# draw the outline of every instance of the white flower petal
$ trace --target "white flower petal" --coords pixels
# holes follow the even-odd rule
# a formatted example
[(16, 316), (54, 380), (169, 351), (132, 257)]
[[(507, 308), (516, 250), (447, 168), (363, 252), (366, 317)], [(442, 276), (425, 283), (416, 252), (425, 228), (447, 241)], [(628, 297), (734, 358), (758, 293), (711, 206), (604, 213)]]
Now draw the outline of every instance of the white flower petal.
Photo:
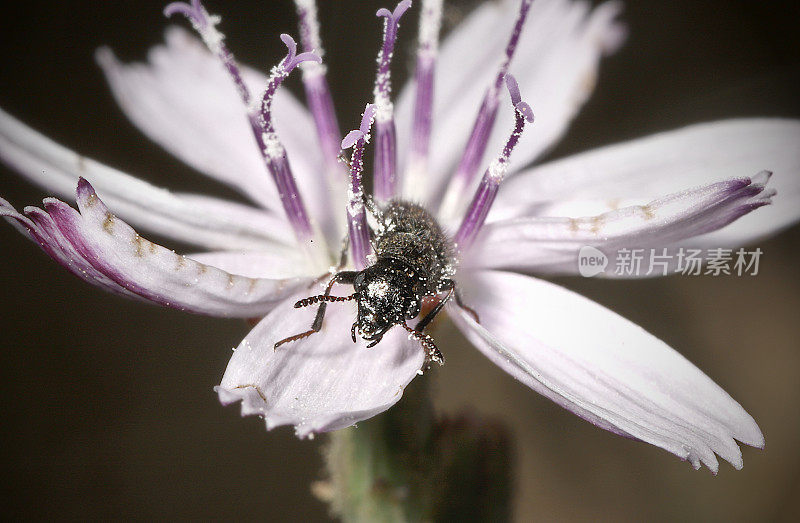
[(476, 271), (462, 276), (465, 299), (479, 314), (481, 324), (475, 323), (469, 315), (456, 307), (450, 309), (457, 325), (485, 355), (519, 380), (581, 416), (602, 426), (599, 420), (623, 433), (665, 449), (698, 467), (703, 463), (716, 473), (718, 466), (714, 452), (738, 468), (742, 466), (741, 452), (733, 438), (749, 445), (763, 447), (763, 437), (752, 417), (720, 387), (682, 356), (664, 343), (629, 321), (591, 301), (551, 283), (516, 274), (492, 271)]
[[(255, 142), (244, 107), (222, 65), (200, 41), (179, 27), (170, 27), (166, 33), (166, 45), (152, 48), (148, 64), (120, 64), (108, 49), (101, 49), (97, 56), (117, 101), (135, 125), (156, 142), (180, 159), (202, 172), (239, 189), (262, 206), (282, 213), (276, 189)], [(313, 121), (303, 106), (285, 89), (280, 89), (275, 96), (272, 107), (275, 126), (287, 153), (301, 192), (311, 213), (329, 204), (322, 177), (322, 160)], [(245, 66), (240, 66), (241, 74), (253, 97), (259, 99), (267, 85), (267, 76)]]
[[(56, 143), (0, 110), (0, 160), (32, 181), (63, 197), (72, 197), (79, 177), (90, 178), (100, 194), (120, 215), (142, 227), (170, 238), (210, 248), (245, 249), (270, 249), (294, 244), (289, 227), (283, 219), (260, 210), (206, 197), (179, 196), (83, 156)], [(268, 228), (262, 227), (267, 223), (272, 225)]]
[(405, 386), (416, 376), (424, 361), (423, 352), (417, 342), (409, 340), (405, 331), (398, 327), (390, 330), (378, 345), (368, 349), (363, 339), (354, 344), (350, 336), (350, 327), (356, 317), (355, 305), (351, 302), (329, 304), (322, 330), (304, 339), (273, 349), (274, 344), (281, 339), (309, 330), (317, 308), (294, 309), (293, 302), (320, 291), (320, 287), (313, 287), (282, 302), (257, 325), (235, 350), (217, 392), (223, 405), (241, 400), (242, 415), (258, 415), (264, 418), (268, 429), (282, 425), (294, 425), (299, 437), (344, 428), (384, 411), (400, 400)]
[(311, 277), (276, 279), (254, 278), (228, 273), (176, 253), (142, 238), (127, 224), (110, 213), (89, 184), (82, 178), (78, 186), (78, 204), (80, 213), (58, 200), (50, 198), (44, 200), (46, 212), (36, 209), (25, 209), (40, 230), (32, 229), (27, 221), (9, 206), (0, 201), (0, 213), (22, 225), (45, 251), (66, 267), (86, 280), (113, 291), (127, 295), (133, 294), (161, 305), (197, 313), (228, 317), (253, 317), (265, 314), (284, 298), (310, 282)]
[(690, 238), (724, 227), (754, 210), (769, 204), (775, 191), (764, 189), (770, 175), (765, 172), (753, 178), (732, 179), (666, 196), (643, 205), (630, 206), (595, 216), (576, 218), (559, 218), (537, 217), (500, 220), (485, 225), (473, 247), (465, 257), (463, 266), (477, 268), (502, 268), (549, 273), (578, 274), (578, 255), (583, 246), (592, 246), (608, 256), (613, 269), (620, 249), (644, 249), (669, 247)]
[[(605, 4), (591, 11), (586, 3), (563, 0), (538, 0), (533, 3), (510, 69), (519, 82), (523, 98), (529, 101), (536, 115), (536, 129), (524, 134), (513, 157), (514, 165), (525, 165), (558, 139), (593, 88), (599, 57), (617, 41), (622, 28), (613, 20), (617, 10), (616, 4)], [(437, 63), (428, 192), (434, 197), (442, 191), (462, 153), (486, 88), (492, 83), (519, 10), (519, 1), (485, 2), (444, 40)], [(414, 94), (413, 84), (408, 84), (397, 102), (399, 151), (407, 150)], [(513, 110), (502, 101), (486, 155), (490, 157), (499, 153), (513, 125)]]
[(590, 151), (542, 165), (511, 176), (501, 188), (488, 221), (517, 216), (588, 216), (625, 205), (644, 204), (662, 195), (728, 178), (750, 176), (763, 170), (775, 173), (769, 185), (778, 191), (772, 205), (744, 218), (714, 234), (706, 243), (711, 247), (735, 246), (775, 232), (797, 221), (800, 215), (800, 121), (780, 119), (752, 119), (727, 120), (700, 124)]
[[(190, 254), (191, 258), (199, 262), (237, 275), (255, 278), (284, 279), (296, 277), (305, 277), (309, 275), (309, 269), (303, 258), (303, 253), (299, 251), (292, 252), (278, 251), (215, 251)], [(320, 276), (326, 269), (321, 269)]]
[[(258, 208), (249, 205), (199, 194), (179, 192), (173, 193), (176, 197), (190, 206), (202, 210), (205, 216), (210, 216), (225, 223), (234, 223), (250, 231), (260, 231), (262, 235), (266, 236), (283, 246), (295, 247), (297, 243), (296, 238), (289, 223), (283, 213), (277, 214)], [(261, 248), (260, 244), (250, 244), (252, 249)]]

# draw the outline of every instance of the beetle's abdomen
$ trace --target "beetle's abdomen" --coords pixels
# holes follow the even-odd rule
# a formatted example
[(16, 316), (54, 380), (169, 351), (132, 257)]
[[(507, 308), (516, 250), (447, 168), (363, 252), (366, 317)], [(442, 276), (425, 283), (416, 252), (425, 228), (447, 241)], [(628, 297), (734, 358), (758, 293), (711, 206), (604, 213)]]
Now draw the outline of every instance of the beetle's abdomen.
[(430, 213), (418, 204), (399, 200), (391, 200), (383, 210), (383, 229), (379, 231), (375, 239), (375, 249), (378, 257), (389, 257), (399, 259), (427, 274), (433, 291), (443, 279), (453, 275), (453, 247), (450, 239)]

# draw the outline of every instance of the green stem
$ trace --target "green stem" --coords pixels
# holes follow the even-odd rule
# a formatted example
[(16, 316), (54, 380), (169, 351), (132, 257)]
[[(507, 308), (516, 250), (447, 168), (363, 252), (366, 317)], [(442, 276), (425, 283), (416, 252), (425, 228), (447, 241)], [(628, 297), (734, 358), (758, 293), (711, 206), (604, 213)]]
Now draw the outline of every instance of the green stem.
[(333, 513), (346, 521), (372, 521), (377, 522), (449, 520), (453, 518), (502, 521), (510, 518), (511, 458), (509, 439), (504, 429), (496, 423), (482, 421), (469, 414), (453, 419), (437, 419), (431, 399), (431, 376), (424, 376), (408, 386), (400, 403), (385, 413), (351, 428), (332, 433), (325, 455), (329, 478), (323, 490)]

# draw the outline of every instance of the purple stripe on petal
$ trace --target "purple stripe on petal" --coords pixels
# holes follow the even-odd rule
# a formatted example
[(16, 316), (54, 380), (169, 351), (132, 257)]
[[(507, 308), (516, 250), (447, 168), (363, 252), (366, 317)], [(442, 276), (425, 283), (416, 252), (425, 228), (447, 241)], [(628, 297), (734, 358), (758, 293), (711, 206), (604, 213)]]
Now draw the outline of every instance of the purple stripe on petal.
[(703, 463), (714, 473), (718, 467), (717, 454), (737, 468), (742, 467), (742, 454), (734, 439), (755, 447), (763, 447), (764, 438), (752, 417), (720, 387), (677, 352), (636, 325), (591, 301), (551, 283), (516, 274), (497, 271), (474, 271), (463, 283), (464, 298), (474, 305), (482, 323), (478, 324), (462, 311), (457, 311), (455, 321), (479, 349), (505, 370), (532, 388), (602, 427), (626, 434), (664, 449), (691, 463), (696, 469)]
[(142, 237), (138, 233), (108, 210), (89, 183), (81, 179), (78, 186), (77, 199), (80, 213), (61, 201), (51, 198), (44, 199), (45, 212), (34, 208), (26, 209), (33, 221), (21, 216), (8, 206), (0, 206), (0, 213), (10, 216), (27, 229), (47, 253), (71, 271), (87, 281), (117, 293), (137, 296), (164, 306), (208, 315), (250, 317), (263, 315), (286, 296), (307, 285), (311, 277), (292, 277), (277, 279), (247, 277), (226, 272), (177, 254)]
[(94, 269), (63, 237), (51, 218), (43, 210), (32, 207), (26, 207), (25, 211), (28, 216), (23, 216), (4, 200), (0, 198), (0, 215), (8, 220), (23, 233), (39, 245), (46, 254), (69, 271), (84, 280), (115, 294), (137, 298), (139, 297), (127, 291)]
[[(47, 212), (35, 207), (26, 207), (25, 212), (41, 229), (46, 234), (51, 248), (60, 250), (66, 261), (65, 267), (72, 272), (88, 282), (97, 285), (113, 293), (129, 297), (140, 298), (140, 297), (128, 291), (98, 270), (78, 252), (62, 233), (53, 219)], [(52, 256), (50, 251), (42, 245), (45, 252)]]
[[(602, 214), (578, 218), (562, 217), (532, 217), (501, 220), (486, 224), (469, 255), (464, 260), (465, 267), (498, 268), (553, 274), (579, 274), (578, 255), (583, 247), (589, 246), (599, 250), (608, 257), (608, 265), (603, 275), (610, 277), (650, 277), (663, 275), (663, 270), (649, 271), (647, 262), (653, 248), (658, 255), (666, 250), (667, 274), (678, 270), (678, 251), (682, 248), (735, 248), (739, 243), (714, 243), (701, 236), (729, 225), (743, 216), (770, 203), (775, 191), (765, 190), (763, 183), (753, 183), (748, 177), (719, 182), (669, 195), (642, 205), (632, 205)], [(637, 273), (617, 273), (616, 268), (623, 249), (642, 249), (642, 256), (647, 257)], [(759, 175), (753, 178), (763, 181), (767, 177)]]

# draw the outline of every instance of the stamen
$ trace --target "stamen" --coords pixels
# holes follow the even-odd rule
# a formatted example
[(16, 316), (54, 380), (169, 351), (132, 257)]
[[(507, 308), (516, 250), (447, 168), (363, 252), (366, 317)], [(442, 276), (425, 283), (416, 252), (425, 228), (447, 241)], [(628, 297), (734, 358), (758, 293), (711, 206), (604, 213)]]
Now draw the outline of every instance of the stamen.
[(250, 94), (242, 78), (238, 67), (232, 54), (224, 43), (224, 35), (217, 30), (216, 26), (222, 19), (217, 15), (210, 15), (199, 0), (191, 0), (191, 4), (184, 2), (174, 2), (167, 5), (163, 12), (166, 17), (170, 17), (174, 14), (184, 15), (191, 23), (193, 27), (200, 35), (208, 48), (224, 65), (235, 85), (238, 93), (246, 107), (250, 105)]
[(420, 199), (426, 193), (427, 167), (431, 129), (434, 92), (434, 80), (441, 22), (443, 0), (423, 0), (420, 19), (415, 76), (416, 92), (409, 163), (404, 182), (404, 193), (412, 199)]
[(375, 104), (368, 104), (363, 114), (359, 129), (350, 131), (341, 142), (342, 149), (353, 148), (350, 165), (350, 184), (348, 194), (347, 217), (352, 257), (356, 270), (363, 270), (367, 265), (367, 257), (371, 251), (362, 184), (363, 160), (363, 152), (365, 144), (369, 142), (371, 126), (375, 117), (376, 109)]
[(320, 58), (312, 53), (302, 53), (296, 56), (296, 43), (287, 35), (280, 36), (288, 48), (287, 57), (274, 69), (259, 109), (258, 104), (254, 104), (250, 93), (243, 80), (238, 66), (232, 54), (224, 44), (224, 37), (215, 27), (220, 21), (220, 16), (210, 15), (199, 0), (191, 0), (191, 3), (183, 2), (174, 2), (167, 5), (164, 10), (165, 17), (177, 14), (186, 16), (201, 36), (209, 49), (225, 66), (247, 111), (248, 119), (255, 139), (266, 165), (274, 180), (286, 214), (298, 240), (314, 263), (323, 262), (320, 258), (325, 251), (324, 240), (314, 230), (293, 176), (283, 147), (273, 128), (270, 109), (273, 96), (283, 80), (299, 63), (310, 60), (320, 61)]
[[(328, 169), (328, 174), (337, 175), (343, 171), (338, 164), (337, 157), (340, 151), (341, 133), (326, 75), (326, 69), (323, 64), (307, 61), (302, 64), (303, 80), (307, 101), (316, 125), (318, 135)], [(300, 29), (300, 36), (304, 51), (314, 52), (322, 58), (324, 53), (320, 36), (316, 4), (315, 0), (295, 0)], [(334, 179), (336, 183), (340, 183), (338, 179)]]
[(463, 201), (464, 193), (474, 179), (484, 155), (496, 117), (503, 80), (506, 76), (512, 60), (531, 5), (532, 0), (522, 0), (519, 13), (505, 51), (505, 57), (501, 64), (493, 84), (487, 89), (472, 131), (459, 164), (443, 199), (440, 214), (445, 215), (451, 215), (458, 211), (459, 202)]
[(460, 252), (466, 250), (473, 242), (484, 222), (498, 191), (500, 185), (506, 174), (511, 153), (517, 144), (522, 133), (526, 122), (533, 122), (534, 118), (532, 110), (528, 104), (521, 100), (518, 84), (512, 74), (507, 74), (505, 78), (507, 86), (515, 112), (515, 126), (499, 157), (492, 161), (485, 173), (455, 236), (455, 242)]
[(321, 63), (321, 58), (313, 52), (304, 52), (298, 55), (296, 54), (297, 46), (293, 38), (287, 34), (281, 34), (280, 37), (286, 46), (288, 51), (287, 56), (276, 66), (272, 68), (267, 87), (262, 97), (259, 123), (265, 133), (275, 133), (271, 112), (271, 107), (274, 96), (283, 81), (288, 77), (292, 70), (301, 63), (310, 61), (313, 62)]
[(392, 12), (384, 8), (377, 10), (376, 16), (385, 18), (383, 42), (377, 58), (378, 66), (374, 90), (374, 103), (377, 109), (376, 114), (376, 136), (374, 178), (374, 193), (377, 199), (384, 200), (392, 198), (397, 193), (397, 185), (396, 166), (397, 162), (396, 141), (396, 131), (393, 116), (393, 106), (391, 100), (391, 72), (390, 67), (399, 26), (399, 21), (402, 16), (411, 6), (411, 0), (402, 0)]

